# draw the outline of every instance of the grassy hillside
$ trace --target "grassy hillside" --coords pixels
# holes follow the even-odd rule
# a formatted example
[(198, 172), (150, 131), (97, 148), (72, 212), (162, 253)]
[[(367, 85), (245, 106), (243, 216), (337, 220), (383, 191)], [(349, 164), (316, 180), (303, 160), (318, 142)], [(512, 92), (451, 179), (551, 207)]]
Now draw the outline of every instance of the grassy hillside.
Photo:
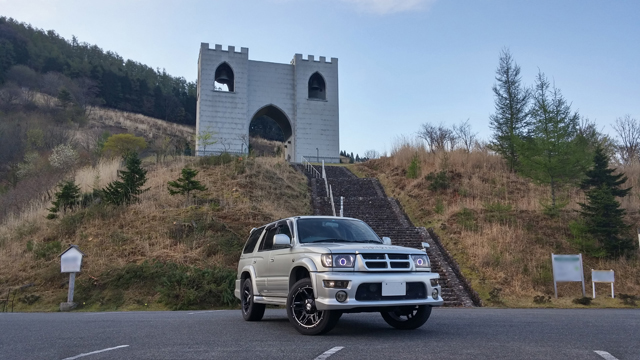
[[(469, 278), (485, 302), (490, 305), (525, 306), (572, 306), (571, 300), (581, 296), (580, 285), (576, 283), (561, 283), (558, 288), (561, 298), (550, 303), (537, 304), (533, 302), (535, 296), (553, 297), (553, 282), (550, 253), (564, 254), (584, 252), (570, 231), (569, 224), (578, 218), (578, 202), (584, 201), (584, 194), (576, 189), (565, 192), (568, 204), (557, 218), (544, 215), (542, 203), (550, 197), (549, 190), (508, 171), (501, 158), (486, 151), (430, 153), (420, 146), (408, 142), (397, 145), (390, 156), (357, 165), (353, 170), (361, 175), (379, 178), (389, 195), (398, 198), (416, 226), (433, 227), (440, 236), (446, 247), (460, 264), (465, 276)], [(584, 260), (587, 296), (591, 296), (590, 269), (615, 270), (617, 294), (640, 295), (640, 262), (637, 256), (628, 259), (606, 260), (586, 256)], [(628, 214), (627, 221), (635, 230), (640, 222), (640, 167), (631, 166), (621, 169), (630, 178), (626, 186), (633, 186), (632, 193), (621, 201)], [(623, 306), (620, 300), (605, 299), (609, 284), (598, 284), (595, 304), (603, 306)], [(419, 165), (418, 178), (408, 179), (407, 171), (415, 155)], [(436, 174), (442, 170), (447, 175), (439, 179), (429, 180), (429, 174)]]
[[(31, 283), (35, 285), (17, 294), (16, 311), (55, 310), (61, 301), (66, 301), (65, 275), (61, 275), (58, 254), (70, 244), (77, 244), (87, 256), (77, 280), (76, 300), (86, 309), (139, 309), (148, 308), (165, 309), (204, 308), (233, 305), (232, 286), (239, 252), (251, 228), (279, 218), (310, 212), (310, 202), (305, 177), (295, 171), (283, 160), (272, 158), (237, 158), (223, 156), (203, 159), (179, 158), (161, 164), (147, 164), (149, 190), (141, 196), (141, 203), (120, 207), (92, 204), (80, 210), (67, 214), (58, 220), (45, 220), (47, 202), (42, 202), (0, 224), (0, 294), (6, 295), (7, 291)], [(187, 164), (201, 171), (197, 178), (209, 189), (189, 201), (181, 196), (169, 196), (166, 181), (178, 179), (180, 170)], [(81, 169), (76, 174), (76, 180), (85, 191), (102, 186), (116, 177), (119, 162), (102, 161), (99, 166)]]

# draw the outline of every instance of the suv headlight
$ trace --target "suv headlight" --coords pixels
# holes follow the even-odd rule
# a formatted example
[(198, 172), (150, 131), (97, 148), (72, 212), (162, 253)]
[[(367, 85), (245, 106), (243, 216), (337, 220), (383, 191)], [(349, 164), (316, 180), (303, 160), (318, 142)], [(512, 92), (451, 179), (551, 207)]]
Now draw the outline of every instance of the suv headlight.
[(322, 265), (326, 267), (341, 268), (350, 268), (354, 267), (355, 255), (345, 254), (339, 254), (335, 255), (331, 254), (322, 254), (321, 259)]
[(425, 253), (425, 255), (411, 255), (414, 265), (416, 269), (423, 269), (430, 268), (430, 262), (428, 257)]

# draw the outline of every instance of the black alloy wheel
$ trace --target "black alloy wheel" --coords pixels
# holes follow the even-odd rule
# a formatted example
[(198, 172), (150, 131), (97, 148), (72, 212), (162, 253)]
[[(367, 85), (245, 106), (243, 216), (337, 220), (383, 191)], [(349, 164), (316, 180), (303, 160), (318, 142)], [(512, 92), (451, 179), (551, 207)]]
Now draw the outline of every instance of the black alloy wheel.
[(290, 290), (287, 300), (287, 314), (290, 321), (293, 324), (297, 331), (304, 335), (317, 335), (326, 333), (335, 327), (341, 315), (341, 312), (328, 310), (320, 311), (316, 307), (312, 284), (308, 277), (297, 282)]
[(397, 329), (404, 330), (413, 330), (418, 328), (424, 324), (429, 318), (431, 313), (432, 307), (427, 305), (400, 307), (388, 312), (381, 312), (383, 319), (391, 326)]
[(242, 313), (244, 320), (249, 321), (257, 321), (261, 320), (264, 314), (266, 306), (265, 304), (258, 304), (254, 302), (253, 291), (252, 283), (250, 278), (247, 278), (243, 283), (241, 290), (241, 303)]

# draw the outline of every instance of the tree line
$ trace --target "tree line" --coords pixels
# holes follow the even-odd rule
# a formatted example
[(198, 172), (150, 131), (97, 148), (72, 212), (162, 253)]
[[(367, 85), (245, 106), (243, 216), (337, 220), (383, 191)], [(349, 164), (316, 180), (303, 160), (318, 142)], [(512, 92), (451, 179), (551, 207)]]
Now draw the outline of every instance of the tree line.
[(624, 222), (625, 211), (616, 199), (627, 196), (631, 188), (622, 188), (627, 178), (609, 164), (612, 158), (623, 163), (638, 161), (640, 138), (640, 125), (629, 116), (617, 119), (615, 128), (621, 140), (617, 142), (597, 130), (596, 125), (571, 108), (571, 103), (566, 100), (554, 83), (550, 82), (543, 72), (539, 71), (532, 87), (525, 86), (520, 75), (521, 70), (507, 48), (501, 52), (493, 89), (495, 100), (495, 111), (489, 119), (493, 133), (489, 147), (503, 157), (510, 171), (529, 178), (535, 182), (549, 186), (550, 192), (550, 202), (542, 204), (547, 214), (553, 216), (568, 203), (560, 193), (567, 187), (579, 187), (585, 191), (586, 202), (580, 204), (580, 221), (573, 224), (572, 231), (585, 251), (596, 256), (618, 256), (629, 253), (636, 245), (630, 234), (630, 226)]
[[(613, 138), (598, 131), (596, 124), (573, 109), (558, 87), (539, 69), (533, 86), (527, 86), (522, 82), (521, 69), (508, 49), (502, 49), (493, 87), (495, 111), (489, 117), (492, 133), (489, 142), (478, 140), (477, 133), (472, 130), (468, 120), (453, 125), (424, 123), (416, 135), (425, 143), (428, 152), (444, 152), (459, 149), (470, 152), (474, 149), (491, 150), (503, 158), (509, 171), (529, 179), (538, 184), (548, 186), (550, 195), (547, 201), (541, 201), (545, 214), (555, 217), (568, 203), (566, 190), (579, 188), (584, 191), (586, 201), (580, 204), (580, 218), (569, 225), (575, 242), (584, 252), (597, 257), (628, 255), (635, 246), (630, 226), (625, 222), (626, 213), (617, 199), (627, 196), (631, 189), (623, 187), (628, 179), (614, 164), (627, 165), (640, 162), (640, 123), (629, 115), (616, 119), (614, 127), (618, 138)], [(417, 178), (419, 163), (416, 155), (407, 169), (407, 178)], [(432, 184), (446, 184), (446, 172), (428, 174)]]
[[(130, 60), (125, 60), (118, 54), (78, 40), (75, 36), (70, 40), (65, 39), (52, 30), (45, 31), (6, 17), (0, 17), (0, 86), (9, 82), (23, 88), (58, 94), (63, 88), (70, 92), (70, 99), (84, 106), (94, 105), (88, 102), (92, 95), (104, 106), (126, 111), (134, 112), (176, 123), (195, 125), (197, 96), (195, 83), (167, 74), (165, 70), (155, 69), (143, 64)], [(37, 77), (22, 68), (15, 72), (15, 67), (20, 65), (34, 71)], [(60, 80), (62, 76), (72, 80), (72, 82)]]

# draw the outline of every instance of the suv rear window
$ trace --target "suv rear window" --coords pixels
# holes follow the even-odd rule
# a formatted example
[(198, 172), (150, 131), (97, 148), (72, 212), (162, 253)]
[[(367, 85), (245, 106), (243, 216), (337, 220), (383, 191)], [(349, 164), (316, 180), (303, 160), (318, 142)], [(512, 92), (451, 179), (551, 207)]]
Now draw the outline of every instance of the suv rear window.
[(244, 254), (251, 253), (253, 252), (260, 237), (264, 229), (264, 226), (253, 231), (248, 239), (243, 251)]

